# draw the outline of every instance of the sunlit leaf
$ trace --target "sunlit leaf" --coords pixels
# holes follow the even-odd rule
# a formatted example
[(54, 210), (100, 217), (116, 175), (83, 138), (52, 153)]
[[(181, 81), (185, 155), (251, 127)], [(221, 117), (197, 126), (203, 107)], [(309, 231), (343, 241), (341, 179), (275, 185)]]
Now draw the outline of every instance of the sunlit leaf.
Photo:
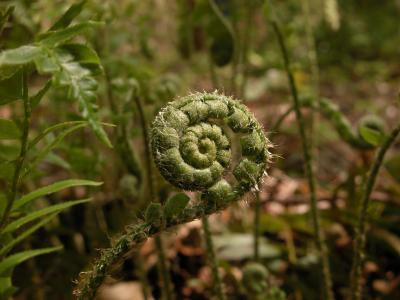
[(70, 25), (70, 24), (74, 19), (76, 17), (79, 15), (83, 8), (83, 7), (87, 1), (88, 0), (83, 0), (69, 7), (67, 11), (59, 18), (49, 30), (49, 31), (53, 31), (65, 28)]
[(102, 73), (102, 68), (100, 60), (96, 52), (92, 49), (85, 45), (81, 44), (64, 44), (61, 48), (69, 53), (74, 57), (74, 61), (79, 63), (82, 66), (90, 70), (93, 76)]
[(359, 128), (360, 134), (365, 141), (374, 146), (379, 146), (383, 141), (385, 137), (383, 133), (382, 132), (372, 128), (365, 126), (363, 126)]
[(83, 22), (66, 28), (53, 31), (49, 31), (43, 34), (39, 35), (38, 40), (39, 44), (49, 47), (55, 47), (62, 44), (83, 33), (89, 29), (97, 27), (104, 24), (100, 22), (90, 21), (86, 21), (88, 22)]
[(27, 46), (22, 46), (18, 48), (7, 50), (0, 52), (0, 69), (4, 66), (23, 65), (32, 62), (36, 59), (43, 55), (43, 48), (39, 46), (33, 45), (25, 45)]

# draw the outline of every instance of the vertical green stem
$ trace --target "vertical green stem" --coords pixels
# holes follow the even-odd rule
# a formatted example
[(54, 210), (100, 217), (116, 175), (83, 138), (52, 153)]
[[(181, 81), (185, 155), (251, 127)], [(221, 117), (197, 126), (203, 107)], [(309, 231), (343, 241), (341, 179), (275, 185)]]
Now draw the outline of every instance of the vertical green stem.
[(355, 241), (353, 263), (351, 274), (352, 289), (351, 299), (361, 300), (362, 296), (362, 268), (365, 245), (366, 245), (366, 228), (368, 216), (368, 208), (371, 194), (375, 184), (379, 170), (383, 162), (384, 157), (387, 151), (400, 133), (400, 123), (384, 141), (376, 156), (368, 174), (368, 177), (363, 188), (359, 210), (359, 214), (355, 231), (356, 234)]
[(241, 43), (243, 46), (241, 53), (242, 75), (242, 79), (239, 94), (239, 98), (243, 98), (245, 91), (247, 83), (248, 75), (248, 61), (249, 51), (251, 47), (252, 36), (253, 32), (253, 23), (254, 13), (253, 15), (255, 4), (253, 1), (249, 1), (247, 4), (246, 20), (245, 21), (244, 32), (243, 43)]
[(23, 132), (21, 138), (21, 145), (19, 157), (17, 159), (15, 165), (15, 170), (13, 176), (10, 193), (8, 193), (7, 202), (3, 215), (0, 222), (0, 229), (7, 223), (12, 207), (15, 201), (20, 181), (21, 172), (24, 162), (26, 158), (30, 125), (31, 117), (31, 100), (29, 96), (28, 87), (28, 72), (26, 67), (23, 67), (22, 88), (22, 97), (23, 99), (24, 113)]
[[(139, 96), (135, 92), (132, 97), (138, 109), (143, 136), (145, 153), (145, 163), (148, 175), (147, 182), (151, 199), (157, 199), (156, 190), (155, 190), (150, 147), (149, 135), (149, 131), (146, 116), (144, 110), (143, 105)], [(173, 293), (172, 284), (168, 268), (167, 260), (165, 254), (163, 247), (161, 235), (157, 235), (155, 238), (155, 242), (156, 250), (158, 258), (158, 264), (159, 276), (161, 280), (162, 284), (161, 286), (162, 288), (164, 299), (171, 300), (175, 298)]]
[(170, 276), (164, 249), (163, 247), (163, 243), (161, 238), (161, 234), (154, 237), (156, 247), (156, 251), (158, 258), (158, 262), (159, 274), (161, 279), (162, 285), (162, 290), (163, 298), (166, 300), (171, 300), (175, 298), (174, 295), (172, 288), (172, 284)]
[[(305, 26), (306, 37), (307, 53), (310, 66), (312, 86), (313, 99), (317, 104), (318, 109), (320, 105), (320, 89), (319, 87), (320, 79), (316, 46), (314, 35), (313, 25), (311, 21), (312, 16), (310, 10), (310, 0), (304, 0), (302, 2)], [(310, 148), (316, 150), (313, 146), (314, 142), (314, 130), (316, 118), (316, 112), (313, 110), (311, 110), (310, 139)], [(314, 162), (317, 163), (317, 161)]]
[(207, 216), (203, 216), (202, 219), (204, 234), (206, 246), (208, 260), (210, 264), (214, 282), (213, 286), (214, 286), (216, 297), (220, 300), (224, 300), (226, 299), (222, 288), (222, 282), (219, 274), (218, 267), (218, 261), (216, 257), (212, 239), (211, 233)]
[(254, 261), (259, 262), (259, 248), (260, 228), (260, 223), (261, 207), (260, 194), (258, 191), (256, 194), (255, 205), (255, 207), (254, 212), (255, 210), (254, 223)]
[(309, 142), (306, 135), (305, 124), (303, 116), (301, 111), (297, 89), (292, 71), (287, 49), (280, 28), (276, 19), (271, 16), (270, 19), (270, 23), (276, 35), (284, 62), (285, 69), (287, 74), (294, 105), (298, 127), (302, 142), (305, 172), (307, 178), (310, 191), (311, 212), (314, 230), (316, 238), (316, 244), (322, 264), (322, 272), (324, 284), (325, 295), (326, 299), (330, 300), (334, 299), (331, 275), (328, 256), (328, 250), (326, 245), (325, 238), (320, 223), (320, 218), (317, 205), (316, 190), (316, 182), (313, 167), (313, 160)]

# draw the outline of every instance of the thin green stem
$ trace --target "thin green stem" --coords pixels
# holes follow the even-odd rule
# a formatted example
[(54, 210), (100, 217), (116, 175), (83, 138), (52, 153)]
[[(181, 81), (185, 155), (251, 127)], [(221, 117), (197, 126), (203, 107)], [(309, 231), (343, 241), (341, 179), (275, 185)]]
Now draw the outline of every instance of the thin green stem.
[(324, 284), (325, 297), (329, 300), (335, 299), (334, 298), (331, 275), (328, 256), (328, 251), (323, 232), (321, 227), (319, 214), (317, 205), (316, 188), (316, 181), (313, 169), (313, 159), (309, 141), (306, 135), (305, 124), (303, 116), (301, 111), (301, 107), (295, 82), (286, 45), (277, 20), (271, 16), (269, 21), (277, 37), (289, 83), (294, 105), (298, 127), (302, 143), (306, 177), (308, 182), (310, 192), (311, 212), (314, 230), (316, 238), (316, 244), (322, 264), (322, 272)]
[(0, 229), (6, 225), (13, 205), (16, 199), (18, 189), (20, 182), (22, 168), (24, 164), (26, 157), (28, 146), (28, 141), (30, 125), (31, 117), (31, 100), (29, 96), (28, 85), (28, 72), (26, 67), (23, 68), (22, 87), (22, 97), (23, 99), (24, 113), (23, 132), (21, 138), (21, 145), (19, 157), (17, 158), (10, 191), (7, 198), (7, 203), (2, 217), (0, 223)]
[[(135, 92), (133, 95), (133, 99), (138, 109), (143, 136), (144, 143), (145, 157), (145, 163), (148, 175), (147, 182), (149, 189), (149, 195), (151, 199), (158, 199), (154, 183), (153, 168), (152, 164), (150, 146), (149, 135), (149, 131), (147, 121), (142, 102), (139, 96)], [(159, 275), (161, 282), (161, 286), (163, 293), (164, 299), (171, 300), (175, 298), (173, 293), (172, 284), (168, 268), (168, 265), (164, 249), (163, 248), (162, 239), (160, 235), (156, 235), (155, 238), (155, 242), (156, 250), (158, 258), (158, 265)]]
[(254, 213), (255, 211), (254, 222), (254, 261), (258, 263), (260, 259), (259, 254), (259, 249), (260, 229), (260, 223), (261, 207), (260, 194), (258, 191), (256, 194)]
[(216, 257), (211, 234), (207, 215), (202, 217), (202, 222), (205, 240), (207, 254), (208, 260), (210, 264), (214, 282), (213, 281), (213, 285), (215, 292), (216, 297), (220, 300), (224, 300), (226, 299), (222, 288), (222, 283), (218, 269), (218, 261)]
[[(219, 7), (215, 2), (215, 0), (208, 0), (210, 6), (213, 11), (220, 21), (221, 21), (232, 37), (233, 41), (233, 48), (234, 48), (232, 68), (231, 82), (231, 86), (232, 94), (235, 94), (236, 88), (236, 77), (238, 72), (237, 71), (239, 56), (238, 41), (235, 30), (234, 29), (232, 25), (226, 17), (224, 16)], [(216, 74), (214, 66), (211, 67), (211, 72), (212, 78), (214, 78), (215, 74)], [(218, 81), (213, 79), (214, 82), (218, 84)], [(214, 84), (215, 87), (218, 87), (218, 85)], [(211, 63), (213, 65), (212, 60)]]
[(175, 298), (173, 293), (171, 280), (168, 267), (162, 240), (160, 235), (158, 235), (154, 237), (156, 248), (156, 252), (158, 257), (158, 261), (159, 275), (162, 283), (161, 288), (162, 286), (162, 290), (163, 298), (166, 300), (171, 300)]
[(253, 30), (253, 26), (254, 12), (255, 4), (253, 1), (249, 1), (247, 4), (246, 20), (245, 21), (244, 32), (243, 43), (241, 43), (243, 46), (241, 53), (242, 75), (242, 79), (239, 92), (239, 98), (243, 98), (246, 88), (248, 76), (248, 62), (249, 50), (251, 49), (251, 45)]
[(376, 156), (374, 161), (369, 171), (367, 180), (364, 185), (360, 203), (357, 224), (355, 230), (356, 235), (355, 240), (353, 263), (351, 274), (352, 290), (351, 299), (358, 300), (362, 299), (362, 268), (364, 253), (366, 242), (366, 237), (368, 214), (368, 209), (370, 201), (370, 197), (376, 181), (378, 173), (383, 162), (386, 153), (397, 137), (400, 132), (400, 123), (384, 141)]

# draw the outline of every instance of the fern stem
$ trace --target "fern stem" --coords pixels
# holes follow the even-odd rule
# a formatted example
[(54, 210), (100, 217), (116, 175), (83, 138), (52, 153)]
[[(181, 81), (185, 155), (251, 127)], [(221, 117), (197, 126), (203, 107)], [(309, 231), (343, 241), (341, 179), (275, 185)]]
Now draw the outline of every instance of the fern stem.
[(400, 132), (400, 123), (384, 141), (376, 156), (374, 161), (369, 171), (367, 179), (363, 187), (357, 223), (355, 230), (356, 234), (355, 241), (353, 263), (351, 274), (352, 290), (352, 294), (351, 299), (360, 300), (362, 297), (362, 268), (365, 245), (366, 245), (366, 231), (368, 215), (368, 208), (370, 201), (370, 197), (376, 181), (379, 170), (383, 162), (384, 157), (387, 151), (394, 142)]
[(242, 66), (242, 79), (239, 93), (239, 97), (243, 97), (246, 89), (249, 70), (248, 69), (248, 62), (249, 50), (251, 49), (251, 45), (253, 32), (254, 12), (255, 4), (250, 0), (247, 4), (247, 8), (245, 24), (244, 29), (243, 46), (241, 56), (242, 56), (241, 60)]
[[(151, 156), (149, 136), (149, 131), (147, 121), (142, 102), (139, 96), (135, 93), (133, 93), (133, 99), (138, 109), (143, 136), (144, 143), (145, 157), (145, 163), (148, 175), (147, 182), (149, 188), (149, 192), (151, 199), (158, 199), (156, 194), (156, 190), (154, 184), (154, 180)], [(162, 239), (160, 235), (156, 235), (155, 238), (155, 245), (158, 258), (158, 265), (159, 277), (161, 281), (161, 285), (163, 293), (164, 298), (167, 300), (171, 300), (175, 298), (173, 292), (171, 280), (168, 268), (168, 265), (164, 249), (163, 248)]]
[(260, 223), (261, 207), (260, 194), (258, 191), (256, 194), (255, 205), (254, 212), (255, 210), (254, 223), (254, 261), (258, 263), (260, 259), (259, 254), (259, 249), (260, 229)]
[(31, 117), (31, 100), (29, 96), (28, 85), (28, 72), (27, 67), (23, 67), (22, 86), (22, 96), (24, 109), (24, 113), (23, 132), (21, 138), (21, 147), (19, 156), (16, 161), (15, 168), (12, 181), (10, 193), (8, 195), (7, 200), (8, 200), (2, 217), (0, 223), (0, 230), (7, 222), (13, 205), (16, 199), (18, 189), (20, 182), (22, 168), (25, 161), (28, 147), (28, 141), (30, 125)]
[(314, 230), (316, 238), (316, 244), (322, 264), (322, 272), (326, 299), (330, 300), (334, 299), (331, 275), (328, 256), (328, 251), (323, 232), (321, 227), (319, 214), (317, 205), (316, 188), (316, 181), (313, 169), (313, 159), (309, 141), (306, 135), (305, 124), (303, 116), (300, 107), (301, 107), (295, 82), (290, 62), (286, 45), (277, 20), (272, 16), (269, 21), (277, 37), (289, 83), (294, 105), (298, 127), (301, 138), (303, 150), (305, 173), (307, 178), (310, 191), (311, 212)]
[(211, 233), (207, 216), (203, 216), (202, 218), (202, 222), (205, 240), (207, 254), (208, 260), (210, 264), (214, 282), (213, 285), (215, 292), (216, 295), (219, 300), (224, 300), (226, 299), (224, 295), (222, 287), (222, 283), (218, 269), (218, 261), (216, 257), (215, 250), (213, 244)]

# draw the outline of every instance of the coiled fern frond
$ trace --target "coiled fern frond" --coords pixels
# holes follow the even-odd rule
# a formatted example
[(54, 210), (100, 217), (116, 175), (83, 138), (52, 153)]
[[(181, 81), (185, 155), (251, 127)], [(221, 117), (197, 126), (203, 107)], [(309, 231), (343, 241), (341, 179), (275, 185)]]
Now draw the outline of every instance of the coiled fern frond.
[(174, 185), (184, 190), (200, 191), (202, 200), (207, 201), (229, 201), (242, 195), (257, 185), (264, 174), (271, 155), (268, 150), (271, 146), (264, 133), (262, 127), (248, 109), (238, 101), (215, 92), (213, 93), (198, 93), (190, 95), (169, 103), (157, 116), (152, 126), (152, 150), (156, 164), (164, 178)]
[[(133, 248), (137, 248), (150, 237), (178, 225), (206, 216), (224, 209), (231, 203), (240, 199), (244, 194), (257, 186), (264, 175), (271, 156), (269, 149), (272, 145), (265, 136), (262, 126), (245, 106), (236, 100), (216, 93), (197, 93), (181, 98), (169, 103), (160, 112), (153, 123), (151, 134), (151, 146), (155, 162), (164, 178), (172, 184), (184, 190), (198, 191), (202, 194), (200, 200), (188, 205), (184, 197), (173, 197), (168, 200), (178, 199), (178, 201), (167, 201), (163, 207), (158, 203), (151, 203), (146, 212), (146, 220), (127, 228), (127, 232), (115, 240), (112, 247), (102, 251), (100, 257), (88, 272), (82, 272), (75, 293), (78, 299), (92, 299), (107, 275), (111, 266)], [(175, 210), (171, 205), (177, 206)]]

